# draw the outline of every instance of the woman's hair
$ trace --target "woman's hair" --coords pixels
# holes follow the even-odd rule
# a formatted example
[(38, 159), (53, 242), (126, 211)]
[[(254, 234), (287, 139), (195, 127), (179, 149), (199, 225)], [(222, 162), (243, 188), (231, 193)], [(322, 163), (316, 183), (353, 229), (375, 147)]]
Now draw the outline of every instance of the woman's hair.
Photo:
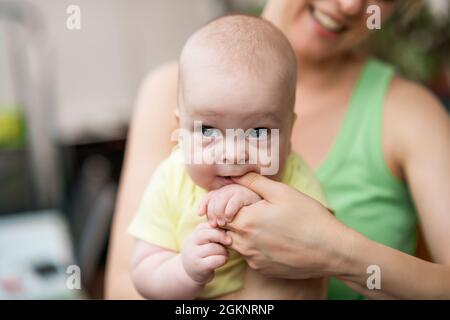
[(406, 23), (410, 21), (419, 13), (422, 8), (424, 4), (424, 0), (401, 0), (403, 1), (398, 1), (397, 4), (396, 8), (397, 12), (402, 14), (403, 18), (403, 22)]
[[(385, 42), (384, 38), (388, 37), (392, 37), (392, 34), (401, 33), (414, 19), (421, 11), (425, 2), (424, 0), (397, 0), (395, 3), (395, 7), (388, 20), (384, 22), (382, 29), (374, 33), (362, 42), (360, 47), (355, 50), (366, 53), (373, 54), (380, 57), (380, 52), (386, 50)], [(382, 45), (380, 49), (380, 40)]]

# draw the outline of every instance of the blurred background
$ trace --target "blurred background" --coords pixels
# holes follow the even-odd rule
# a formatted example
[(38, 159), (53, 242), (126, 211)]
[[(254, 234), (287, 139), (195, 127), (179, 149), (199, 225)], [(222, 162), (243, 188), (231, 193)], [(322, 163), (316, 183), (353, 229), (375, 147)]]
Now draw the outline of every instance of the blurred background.
[[(128, 126), (139, 84), (148, 72), (162, 63), (176, 59), (184, 42), (191, 33), (210, 19), (232, 11), (258, 15), (264, 5), (265, 0), (95, 0), (0, 0), (0, 299), (42, 299), (103, 298), (103, 278), (109, 233), (123, 158)], [(449, 0), (431, 0), (412, 18), (399, 11), (369, 42), (366, 49), (394, 64), (403, 75), (427, 85), (449, 109), (450, 103), (450, 10)], [(81, 30), (70, 30), (66, 25), (69, 5), (77, 5), (81, 10)], [(70, 265), (81, 266), (81, 290), (68, 290), (67, 280), (76, 275), (67, 270)]]

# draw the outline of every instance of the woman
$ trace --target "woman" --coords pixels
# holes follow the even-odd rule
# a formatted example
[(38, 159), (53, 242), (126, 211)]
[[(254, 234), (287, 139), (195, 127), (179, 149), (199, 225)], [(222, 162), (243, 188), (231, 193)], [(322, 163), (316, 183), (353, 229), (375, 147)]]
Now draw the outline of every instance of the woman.
[[(292, 148), (304, 157), (316, 171), (335, 213), (335, 217), (313, 200), (285, 186), (255, 174), (249, 174), (235, 181), (257, 191), (266, 201), (242, 209), (229, 228), (234, 248), (245, 257), (250, 266), (263, 274), (284, 278), (304, 278), (334, 276), (329, 286), (329, 298), (450, 298), (450, 203), (449, 198), (450, 164), (450, 123), (448, 115), (436, 99), (425, 89), (395, 75), (390, 67), (357, 53), (361, 44), (372, 33), (366, 26), (366, 8), (373, 4), (379, 5), (382, 19), (387, 18), (395, 8), (394, 1), (340, 0), (272, 0), (266, 5), (263, 16), (283, 31), (293, 46), (298, 60), (298, 100), (296, 104), (297, 121), (293, 133)], [(129, 277), (128, 266), (133, 240), (124, 232), (138, 206), (141, 195), (154, 168), (172, 150), (171, 133), (176, 127), (173, 111), (176, 105), (177, 69), (176, 64), (163, 67), (151, 74), (142, 86), (131, 128), (124, 172), (111, 241), (106, 288), (107, 298), (137, 298)], [(434, 263), (424, 261), (414, 257), (417, 214)], [(381, 290), (368, 290), (367, 281), (373, 269), (381, 271)]]

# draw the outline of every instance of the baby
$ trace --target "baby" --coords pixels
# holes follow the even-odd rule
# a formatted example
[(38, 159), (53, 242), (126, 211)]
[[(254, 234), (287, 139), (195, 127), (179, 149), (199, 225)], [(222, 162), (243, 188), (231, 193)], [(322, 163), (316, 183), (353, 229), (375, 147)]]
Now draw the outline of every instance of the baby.
[[(223, 230), (241, 208), (262, 200), (259, 195), (240, 185), (233, 183), (232, 177), (241, 176), (252, 171), (267, 175), (272, 179), (284, 182), (327, 205), (320, 186), (304, 161), (291, 151), (290, 138), (295, 116), (294, 109), (297, 67), (294, 53), (288, 41), (281, 32), (269, 23), (259, 18), (235, 15), (216, 19), (192, 35), (185, 45), (180, 56), (177, 118), (179, 122), (180, 144), (166, 160), (161, 163), (154, 173), (143, 197), (139, 211), (129, 227), (129, 233), (138, 239), (132, 259), (131, 274), (135, 287), (144, 297), (152, 299), (173, 299), (220, 298), (243, 289), (244, 279), (246, 288), (261, 288), (255, 283), (247, 285), (248, 270), (245, 262), (237, 252), (228, 248), (232, 241)], [(319, 279), (316, 286), (309, 286), (305, 297), (324, 297), (324, 291)], [(302, 281), (290, 281), (298, 292), (302, 291)], [(247, 299), (261, 296), (254, 292), (244, 291)], [(248, 279), (264, 279), (254, 274)], [(270, 292), (265, 292), (264, 297), (271, 298)]]

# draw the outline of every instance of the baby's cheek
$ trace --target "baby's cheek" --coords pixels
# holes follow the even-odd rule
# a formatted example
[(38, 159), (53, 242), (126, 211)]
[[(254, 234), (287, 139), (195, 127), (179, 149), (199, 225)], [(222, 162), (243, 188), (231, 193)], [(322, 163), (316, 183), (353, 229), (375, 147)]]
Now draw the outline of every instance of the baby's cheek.
[(264, 160), (260, 162), (260, 173), (272, 179), (277, 181), (281, 181), (286, 163), (290, 153), (290, 142), (281, 135), (278, 140), (273, 140), (267, 144), (267, 147), (259, 147), (259, 153), (263, 155), (262, 160)]
[(212, 185), (215, 179), (215, 171), (213, 166), (197, 164), (193, 165), (186, 165), (186, 168), (189, 175), (195, 184), (199, 186), (204, 189), (209, 190), (213, 189), (213, 185)]
[(285, 158), (284, 152), (280, 152), (283, 148), (280, 149), (280, 145), (276, 142), (274, 143), (270, 141), (250, 142), (249, 145), (249, 162), (257, 164), (259, 173), (266, 175), (276, 175), (278, 172), (278, 170)]

